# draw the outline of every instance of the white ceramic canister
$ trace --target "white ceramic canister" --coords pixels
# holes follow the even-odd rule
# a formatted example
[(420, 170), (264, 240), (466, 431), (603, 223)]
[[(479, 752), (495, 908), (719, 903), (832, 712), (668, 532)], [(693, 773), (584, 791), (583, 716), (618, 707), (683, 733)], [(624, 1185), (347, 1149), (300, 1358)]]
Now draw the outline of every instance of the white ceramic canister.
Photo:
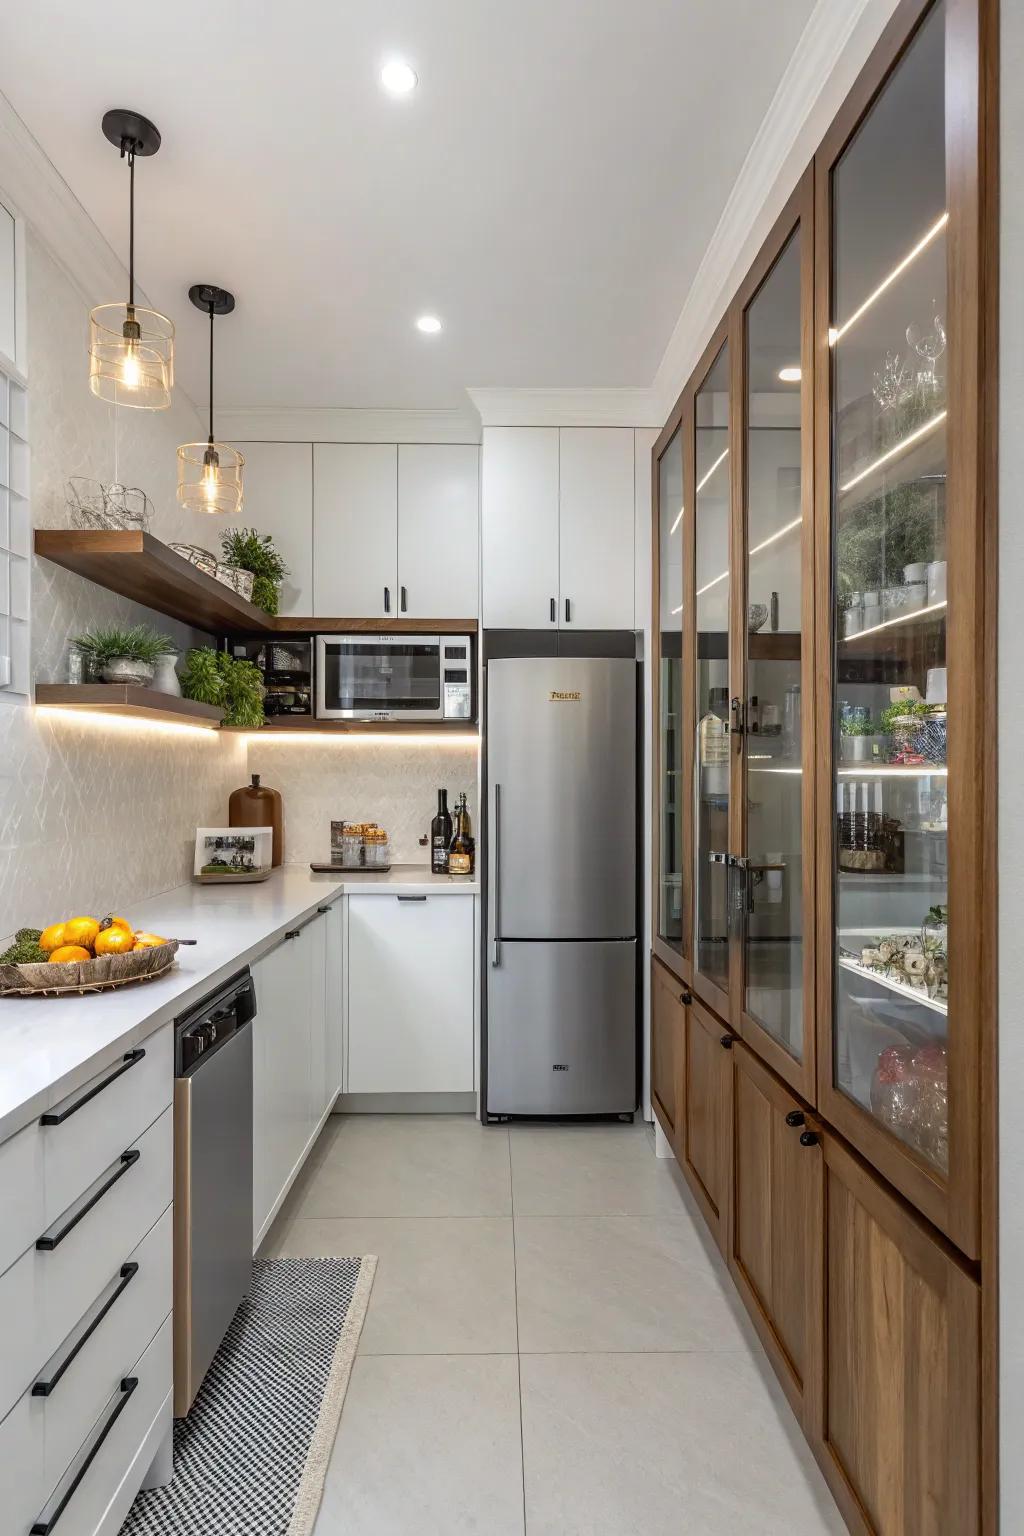
[(943, 560), (929, 563), (927, 570), (927, 594), (928, 604), (933, 605), (947, 600), (947, 562)]
[(155, 658), (152, 685), (155, 690), (177, 697), (181, 697), (181, 688), (176, 669), (177, 654), (172, 652), (162, 654)]

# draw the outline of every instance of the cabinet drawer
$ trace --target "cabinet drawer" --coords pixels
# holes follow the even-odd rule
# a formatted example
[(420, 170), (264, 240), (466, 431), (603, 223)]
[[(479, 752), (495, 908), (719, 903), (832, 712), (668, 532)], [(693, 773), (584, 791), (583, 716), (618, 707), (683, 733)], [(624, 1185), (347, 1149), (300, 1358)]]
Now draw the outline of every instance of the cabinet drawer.
[(37, 1119), (0, 1145), (0, 1275), (26, 1251), (47, 1224), (44, 1169), (44, 1138)]
[(42, 1235), (56, 1246), (47, 1251), (33, 1246), (0, 1279), (0, 1317), (19, 1319), (19, 1327), (0, 1330), (0, 1412), (5, 1412), (35, 1378), (41, 1365), (49, 1360), (126, 1259), (172, 1202), (172, 1115), (169, 1109), (125, 1154), (137, 1154), (133, 1161), (122, 1163), (120, 1153), (102, 1173), (100, 1179)]
[[(170, 1106), (173, 1096), (173, 1027), (169, 1023), (136, 1047), (133, 1061), (129, 1052), (42, 1116), (40, 1122), (43, 1136), (46, 1195), (46, 1222), (52, 1222)], [(46, 1123), (51, 1116), (60, 1123)]]
[[(172, 1323), (168, 1317), (127, 1377), (123, 1378), (101, 1412), (60, 1481), (33, 1518), (45, 1526), (66, 1497), (66, 1502), (55, 1529), (55, 1536), (94, 1536), (98, 1529), (116, 1532), (128, 1509), (147, 1468), (134, 1466), (137, 1454), (172, 1388)], [(69, 1498), (68, 1492), (88, 1460), (88, 1465)], [(105, 1519), (109, 1510), (113, 1519)]]

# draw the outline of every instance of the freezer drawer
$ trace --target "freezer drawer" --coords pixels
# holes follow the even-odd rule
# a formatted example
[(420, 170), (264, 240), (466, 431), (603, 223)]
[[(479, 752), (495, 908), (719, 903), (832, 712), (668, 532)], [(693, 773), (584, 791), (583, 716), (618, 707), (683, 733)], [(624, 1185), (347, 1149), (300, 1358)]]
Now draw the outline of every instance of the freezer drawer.
[(629, 1113), (637, 1104), (636, 1063), (637, 1027), (636, 982), (636, 940), (613, 942), (507, 942), (501, 945), (500, 964), (489, 969), (487, 1084), (487, 1111), (491, 1114), (561, 1116)]

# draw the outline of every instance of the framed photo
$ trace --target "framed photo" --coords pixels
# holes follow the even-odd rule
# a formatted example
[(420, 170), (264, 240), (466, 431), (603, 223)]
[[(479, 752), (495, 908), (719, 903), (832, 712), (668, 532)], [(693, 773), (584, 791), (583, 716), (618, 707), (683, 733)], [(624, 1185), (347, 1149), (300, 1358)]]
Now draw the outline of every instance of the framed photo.
[(236, 828), (198, 828), (196, 832), (194, 864), (194, 878), (202, 883), (241, 883), (265, 880), (271, 874), (272, 860), (273, 829), (269, 827)]

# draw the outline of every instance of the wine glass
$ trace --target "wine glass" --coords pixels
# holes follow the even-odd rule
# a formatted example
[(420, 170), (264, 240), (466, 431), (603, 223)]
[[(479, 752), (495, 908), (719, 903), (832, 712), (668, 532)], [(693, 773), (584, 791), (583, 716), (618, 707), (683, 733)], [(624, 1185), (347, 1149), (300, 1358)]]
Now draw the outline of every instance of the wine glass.
[(923, 395), (935, 400), (941, 391), (936, 371), (936, 363), (946, 349), (946, 332), (942, 316), (936, 312), (933, 317), (932, 329), (927, 331), (915, 322), (908, 326), (906, 332), (907, 342), (928, 365), (928, 369), (918, 374), (918, 383)]

